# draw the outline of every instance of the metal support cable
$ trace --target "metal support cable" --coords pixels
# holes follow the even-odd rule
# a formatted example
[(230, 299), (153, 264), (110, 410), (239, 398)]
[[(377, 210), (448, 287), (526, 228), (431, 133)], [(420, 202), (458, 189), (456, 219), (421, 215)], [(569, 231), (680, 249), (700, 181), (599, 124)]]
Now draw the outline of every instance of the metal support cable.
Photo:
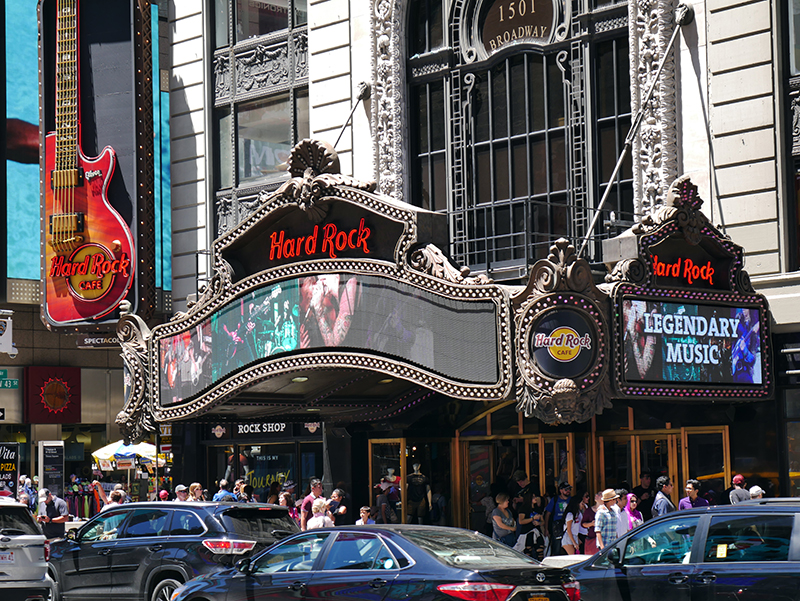
[(360, 102), (370, 97), (371, 93), (371, 88), (369, 84), (365, 82), (360, 82), (356, 101), (352, 108), (347, 120), (344, 123), (334, 144), (334, 149), (343, 135), (346, 128), (350, 122)]

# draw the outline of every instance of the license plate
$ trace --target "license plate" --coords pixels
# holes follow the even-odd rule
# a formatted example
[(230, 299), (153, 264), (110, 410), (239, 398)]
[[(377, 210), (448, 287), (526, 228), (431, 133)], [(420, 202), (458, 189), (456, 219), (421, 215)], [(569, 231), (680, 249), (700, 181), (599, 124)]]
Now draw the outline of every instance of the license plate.
[(14, 564), (14, 554), (13, 550), (8, 552), (0, 552), (0, 564)]
[(550, 601), (549, 597), (540, 595), (536, 595), (534, 596), (530, 596), (527, 601)]

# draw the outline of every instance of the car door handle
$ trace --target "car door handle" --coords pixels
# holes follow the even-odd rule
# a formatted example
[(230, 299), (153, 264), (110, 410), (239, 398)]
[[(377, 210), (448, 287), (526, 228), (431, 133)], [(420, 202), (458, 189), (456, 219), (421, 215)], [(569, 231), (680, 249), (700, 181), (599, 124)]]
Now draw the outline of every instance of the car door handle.
[(689, 580), (689, 576), (685, 574), (681, 573), (674, 573), (669, 575), (668, 581), (673, 584), (684, 584)]
[(288, 589), (296, 591), (300, 591), (305, 590), (306, 586), (305, 582), (297, 581), (293, 583), (288, 587)]
[(105, 548), (98, 551), (99, 556), (100, 555), (108, 555), (111, 551), (111, 549), (109, 548)]
[(369, 582), (370, 587), (377, 589), (380, 588), (384, 587), (387, 583), (387, 581), (383, 579), (377, 578)]
[(696, 582), (700, 584), (710, 584), (716, 580), (716, 574), (709, 572), (703, 572), (696, 578)]
[(149, 549), (151, 552), (155, 552), (161, 550), (163, 547), (163, 545), (159, 544), (155, 544), (157, 545), (150, 546)]

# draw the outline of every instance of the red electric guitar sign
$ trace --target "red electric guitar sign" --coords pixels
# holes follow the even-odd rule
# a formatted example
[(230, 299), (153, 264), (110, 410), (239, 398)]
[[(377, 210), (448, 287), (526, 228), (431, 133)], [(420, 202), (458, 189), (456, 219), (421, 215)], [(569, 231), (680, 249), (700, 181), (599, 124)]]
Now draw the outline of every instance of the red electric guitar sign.
[(49, 324), (59, 326), (98, 321), (114, 310), (125, 297), (134, 281), (135, 249), (129, 227), (108, 201), (107, 192), (116, 162), (115, 152), (109, 145), (95, 158), (86, 157), (80, 147), (78, 0), (58, 0), (56, 20), (55, 113), (56, 130), (45, 136), (44, 179), (44, 313)]

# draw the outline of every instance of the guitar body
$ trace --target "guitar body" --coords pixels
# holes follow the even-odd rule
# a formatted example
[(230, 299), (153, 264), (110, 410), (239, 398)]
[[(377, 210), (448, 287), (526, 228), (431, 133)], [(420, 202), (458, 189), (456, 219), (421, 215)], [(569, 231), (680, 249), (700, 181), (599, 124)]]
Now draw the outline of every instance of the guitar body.
[(100, 320), (114, 310), (125, 297), (133, 283), (136, 266), (134, 245), (130, 229), (108, 200), (107, 191), (115, 166), (115, 153), (111, 147), (105, 147), (98, 157), (88, 159), (78, 146), (77, 153), (77, 185), (66, 187), (53, 180), (56, 167), (56, 132), (50, 132), (45, 139), (44, 176), (44, 204), (45, 214), (44, 249), (45, 253), (44, 274), (45, 285), (44, 312), (48, 323), (55, 326), (66, 326), (74, 323)]

